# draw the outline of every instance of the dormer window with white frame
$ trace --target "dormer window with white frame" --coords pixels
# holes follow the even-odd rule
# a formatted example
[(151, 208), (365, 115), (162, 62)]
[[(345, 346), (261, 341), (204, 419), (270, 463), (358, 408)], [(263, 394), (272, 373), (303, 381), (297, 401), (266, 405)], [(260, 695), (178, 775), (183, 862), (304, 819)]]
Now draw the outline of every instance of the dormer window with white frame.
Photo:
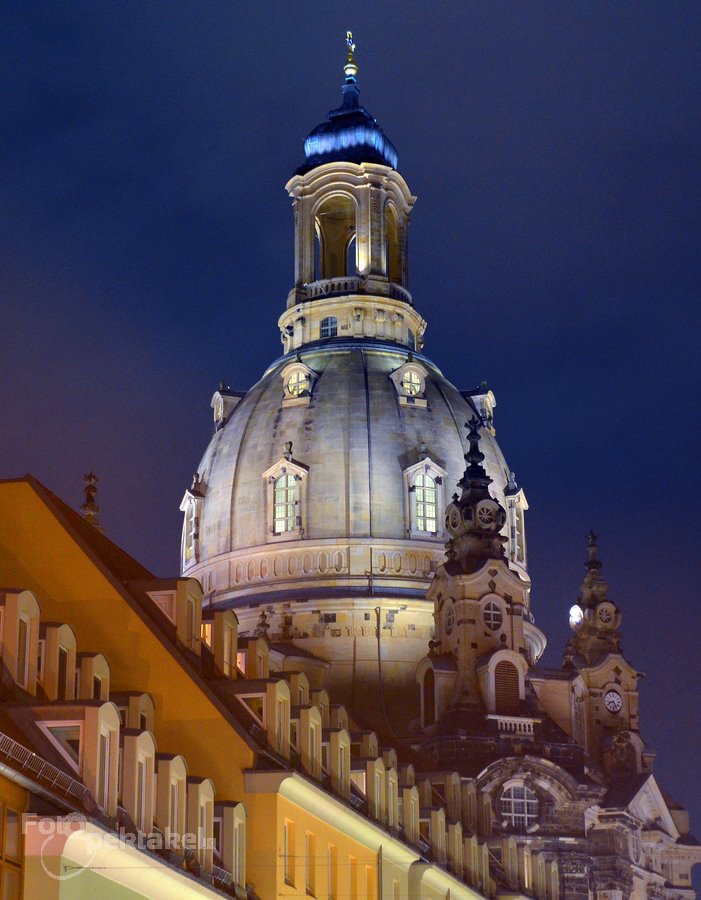
[(305, 406), (310, 405), (313, 388), (319, 375), (298, 359), (284, 367), (280, 373), (283, 384), (283, 395), (282, 404), (283, 408), (293, 406)]
[(199, 477), (196, 473), (191, 487), (186, 491), (179, 508), (184, 514), (181, 548), (182, 571), (184, 571), (199, 560), (199, 522), (202, 502), (204, 498), (201, 488), (201, 482)]
[(306, 482), (309, 469), (291, 460), (291, 445), (289, 451), (290, 458), (284, 457), (262, 474), (266, 484), (268, 517), (268, 539), (273, 541), (278, 540), (286, 540), (302, 537), (304, 532), (303, 523), (304, 502), (306, 497)]
[(408, 361), (389, 375), (396, 390), (399, 406), (413, 406), (423, 408), (427, 408), (427, 400), (425, 395), (428, 372), (426, 367), (412, 359)]
[(418, 463), (406, 469), (404, 475), (408, 512), (408, 526), (407, 531), (410, 537), (425, 539), (435, 537), (443, 532), (442, 512), (445, 506), (443, 488), (446, 475), (445, 470), (426, 456)]
[(529, 508), (523, 491), (516, 483), (515, 475), (512, 471), (508, 477), (507, 488), (505, 492), (507, 515), (509, 544), (508, 545), (510, 560), (525, 567), (527, 560), (525, 529), (525, 511)]

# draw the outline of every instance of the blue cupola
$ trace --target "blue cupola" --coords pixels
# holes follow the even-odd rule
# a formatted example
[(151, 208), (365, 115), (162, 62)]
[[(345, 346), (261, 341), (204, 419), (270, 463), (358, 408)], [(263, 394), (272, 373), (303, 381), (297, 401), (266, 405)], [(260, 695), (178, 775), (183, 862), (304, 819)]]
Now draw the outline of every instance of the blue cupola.
[(346, 39), (349, 49), (347, 61), (344, 67), (345, 81), (342, 86), (343, 100), (341, 107), (329, 112), (327, 121), (319, 125), (309, 135), (304, 143), (305, 163), (297, 170), (300, 174), (325, 163), (338, 161), (379, 163), (396, 169), (398, 160), (396, 149), (376, 121), (364, 106), (360, 105), (357, 78), (358, 68), (354, 60), (355, 45), (352, 40), (352, 33), (348, 31)]

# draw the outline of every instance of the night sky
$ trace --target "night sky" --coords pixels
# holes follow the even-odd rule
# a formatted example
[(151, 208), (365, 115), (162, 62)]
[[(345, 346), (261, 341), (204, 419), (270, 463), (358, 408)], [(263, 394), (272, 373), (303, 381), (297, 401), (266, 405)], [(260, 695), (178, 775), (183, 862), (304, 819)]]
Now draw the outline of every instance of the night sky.
[(567, 614), (582, 581), (586, 531), (597, 530), (612, 599), (622, 608), (625, 655), (642, 672), (642, 734), (659, 752), (655, 771), (664, 788), (691, 808), (696, 832), (701, 833), (700, 597), (699, 332), (701, 8), (697, 2), (578, 2), (380, 3), (106, 2), (15, 2), (1, 10), (0, 335), (0, 476), (33, 474), (69, 503), (80, 506), (83, 473), (95, 469), (106, 533), (161, 576), (177, 572), (181, 522), (178, 506), (211, 433), (210, 397), (222, 377), (236, 389), (249, 388), (281, 350), (276, 323), (293, 280), (292, 210), (283, 185), (303, 158), (303, 138), (340, 100), (345, 30), (355, 31), (361, 97), (398, 149), (400, 169), (418, 199), (411, 223), (411, 291), (429, 324), (425, 352), (463, 390), (486, 380), (497, 396), (497, 438), (528, 497), (527, 529), (535, 616), (551, 640), (545, 663), (557, 665), (568, 633)]

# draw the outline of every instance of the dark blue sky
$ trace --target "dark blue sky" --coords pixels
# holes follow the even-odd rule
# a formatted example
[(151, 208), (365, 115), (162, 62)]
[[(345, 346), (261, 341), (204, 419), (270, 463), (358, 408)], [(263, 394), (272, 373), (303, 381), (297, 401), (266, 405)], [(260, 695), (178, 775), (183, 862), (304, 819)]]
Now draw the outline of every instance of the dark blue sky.
[(181, 498), (210, 435), (210, 396), (220, 378), (247, 389), (280, 350), (276, 323), (292, 281), (292, 213), (283, 186), (302, 158), (303, 137), (338, 103), (345, 29), (356, 32), (362, 98), (399, 150), (399, 168), (418, 197), (411, 228), (411, 289), (429, 323), (426, 351), (461, 389), (486, 379), (497, 395), (497, 436), (532, 505), (527, 520), (535, 615), (551, 639), (547, 662), (557, 664), (568, 631), (567, 614), (581, 583), (585, 531), (596, 529), (613, 598), (624, 611), (625, 650), (631, 662), (648, 676), (643, 683), (643, 733), (659, 752), (656, 772), (666, 789), (691, 806), (701, 833), (699, 591), (701, 468), (699, 464), (699, 264), (701, 11), (698, 3), (532, 2), (379, 3), (107, 2), (13, 2), (0, 10), (0, 136), (1, 476), (33, 473), (68, 502), (80, 505), (82, 474), (96, 470), (107, 533), (160, 575), (177, 571)]

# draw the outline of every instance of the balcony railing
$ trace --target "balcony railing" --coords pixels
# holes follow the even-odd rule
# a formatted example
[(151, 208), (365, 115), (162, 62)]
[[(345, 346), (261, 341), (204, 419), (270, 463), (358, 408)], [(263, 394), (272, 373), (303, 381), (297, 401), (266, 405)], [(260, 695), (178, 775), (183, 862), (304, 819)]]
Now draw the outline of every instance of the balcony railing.
[[(304, 284), (308, 299), (353, 293), (364, 293), (366, 289), (366, 282), (364, 278), (357, 276), (340, 276), (335, 278), (321, 279)], [(383, 294), (387, 292), (391, 298), (407, 303), (412, 305), (412, 297), (409, 291), (397, 284), (392, 282), (382, 289)]]
[(487, 718), (496, 721), (499, 732), (524, 737), (534, 737), (534, 726), (541, 721), (538, 719), (499, 715), (488, 715)]
[(305, 285), (309, 299), (337, 294), (356, 293), (364, 291), (365, 282), (364, 278), (349, 276), (316, 280)]
[(79, 803), (83, 803), (90, 794), (87, 788), (81, 783), (49, 763), (5, 734), (0, 731), (0, 758), (11, 762), (18, 770), (26, 773), (38, 782), (67, 798), (71, 798)]

